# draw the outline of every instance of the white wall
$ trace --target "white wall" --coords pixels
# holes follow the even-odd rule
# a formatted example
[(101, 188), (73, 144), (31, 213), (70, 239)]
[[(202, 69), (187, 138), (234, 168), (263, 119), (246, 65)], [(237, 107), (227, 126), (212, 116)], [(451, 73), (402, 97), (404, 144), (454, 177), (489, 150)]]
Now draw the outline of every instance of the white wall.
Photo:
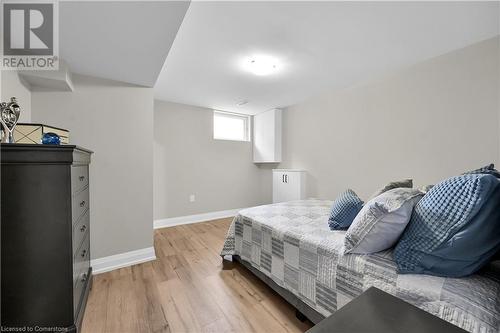
[[(271, 181), (271, 167), (258, 166), (253, 163), (252, 142), (213, 140), (213, 111), (209, 109), (155, 100), (154, 129), (154, 218), (159, 219), (254, 206), (272, 202)], [(195, 194), (196, 202), (188, 202), (191, 194)]]
[(29, 84), (22, 81), (18, 75), (18, 71), (6, 70), (2, 71), (1, 82), (1, 90), (2, 102), (9, 102), (11, 97), (17, 97), (17, 100), (21, 108), (21, 114), (19, 120), (20, 123), (27, 122), (31, 122), (31, 94)]
[(93, 259), (153, 246), (153, 232), (152, 227), (153, 213), (153, 172), (153, 92), (151, 88), (145, 88), (122, 83), (78, 75), (73, 75), (74, 92), (32, 92), (32, 121), (69, 129), (71, 142), (94, 151), (90, 168), (91, 204), (91, 253)]
[(303, 168), (309, 172), (308, 195), (334, 199), (343, 189), (352, 188), (364, 198), (389, 181), (409, 177), (414, 179), (417, 185), (433, 184), (444, 178), (493, 162), (500, 162), (499, 117), (499, 38), (494, 38), (430, 60), (369, 83), (334, 93), (326, 93), (289, 108), (284, 113), (284, 162), (279, 167)]

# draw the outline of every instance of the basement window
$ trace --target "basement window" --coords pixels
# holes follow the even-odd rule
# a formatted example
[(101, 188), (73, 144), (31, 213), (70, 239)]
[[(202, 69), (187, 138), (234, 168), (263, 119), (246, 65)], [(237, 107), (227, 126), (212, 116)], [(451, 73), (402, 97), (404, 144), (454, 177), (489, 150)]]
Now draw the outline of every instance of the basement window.
[(246, 141), (250, 141), (250, 116), (241, 114), (225, 112), (221, 111), (214, 110), (213, 123), (213, 135), (214, 139), (219, 140)]

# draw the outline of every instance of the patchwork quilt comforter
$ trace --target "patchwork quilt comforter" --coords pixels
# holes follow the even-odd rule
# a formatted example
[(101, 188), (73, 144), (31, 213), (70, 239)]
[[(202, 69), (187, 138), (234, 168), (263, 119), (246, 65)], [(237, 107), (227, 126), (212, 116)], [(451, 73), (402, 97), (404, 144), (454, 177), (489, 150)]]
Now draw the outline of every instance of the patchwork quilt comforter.
[(328, 316), (373, 285), (428, 312), (471, 332), (500, 332), (500, 281), (487, 274), (475, 275), (464, 278), (446, 278), (424, 275), (398, 274), (392, 255), (392, 250), (385, 251), (370, 255), (343, 254), (344, 231), (330, 231), (327, 221), (332, 201), (310, 199), (255, 207), (240, 211), (231, 224), (221, 255), (238, 255), (278, 284), (291, 292), (319, 313)]

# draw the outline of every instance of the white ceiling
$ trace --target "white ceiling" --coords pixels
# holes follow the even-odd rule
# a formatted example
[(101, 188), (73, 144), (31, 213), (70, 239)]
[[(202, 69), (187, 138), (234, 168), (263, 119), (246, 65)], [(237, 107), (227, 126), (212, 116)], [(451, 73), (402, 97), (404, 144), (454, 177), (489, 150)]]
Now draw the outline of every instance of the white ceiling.
[[(192, 2), (186, 15), (155, 86), (155, 97), (159, 99), (223, 110), (253, 114), (275, 107), (283, 107), (294, 104), (323, 91), (343, 88), (405, 66), (463, 47), (499, 34), (499, 2), (480, 3), (475, 2), (289, 2)], [(256, 76), (241, 69), (241, 60), (254, 54), (267, 54), (279, 58), (283, 64), (276, 74), (269, 76)], [(240, 100), (250, 101), (245, 106), (236, 106)]]
[(72, 72), (152, 87), (155, 83), (186, 12), (190, 2), (184, 1), (88, 1), (79, 2), (69, 1), (59, 3), (59, 31), (60, 57), (67, 62)]

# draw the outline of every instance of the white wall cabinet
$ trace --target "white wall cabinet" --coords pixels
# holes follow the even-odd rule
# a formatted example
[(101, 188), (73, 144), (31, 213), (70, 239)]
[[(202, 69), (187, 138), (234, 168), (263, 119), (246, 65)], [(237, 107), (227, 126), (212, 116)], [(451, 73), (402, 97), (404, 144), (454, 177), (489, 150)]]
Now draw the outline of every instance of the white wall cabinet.
[(253, 131), (253, 143), (254, 141), (253, 157), (254, 163), (280, 163), (282, 156), (282, 110), (278, 109), (268, 110), (254, 116)]
[(297, 200), (305, 199), (305, 182), (306, 174), (304, 170), (284, 169), (273, 169), (273, 203), (283, 202)]

